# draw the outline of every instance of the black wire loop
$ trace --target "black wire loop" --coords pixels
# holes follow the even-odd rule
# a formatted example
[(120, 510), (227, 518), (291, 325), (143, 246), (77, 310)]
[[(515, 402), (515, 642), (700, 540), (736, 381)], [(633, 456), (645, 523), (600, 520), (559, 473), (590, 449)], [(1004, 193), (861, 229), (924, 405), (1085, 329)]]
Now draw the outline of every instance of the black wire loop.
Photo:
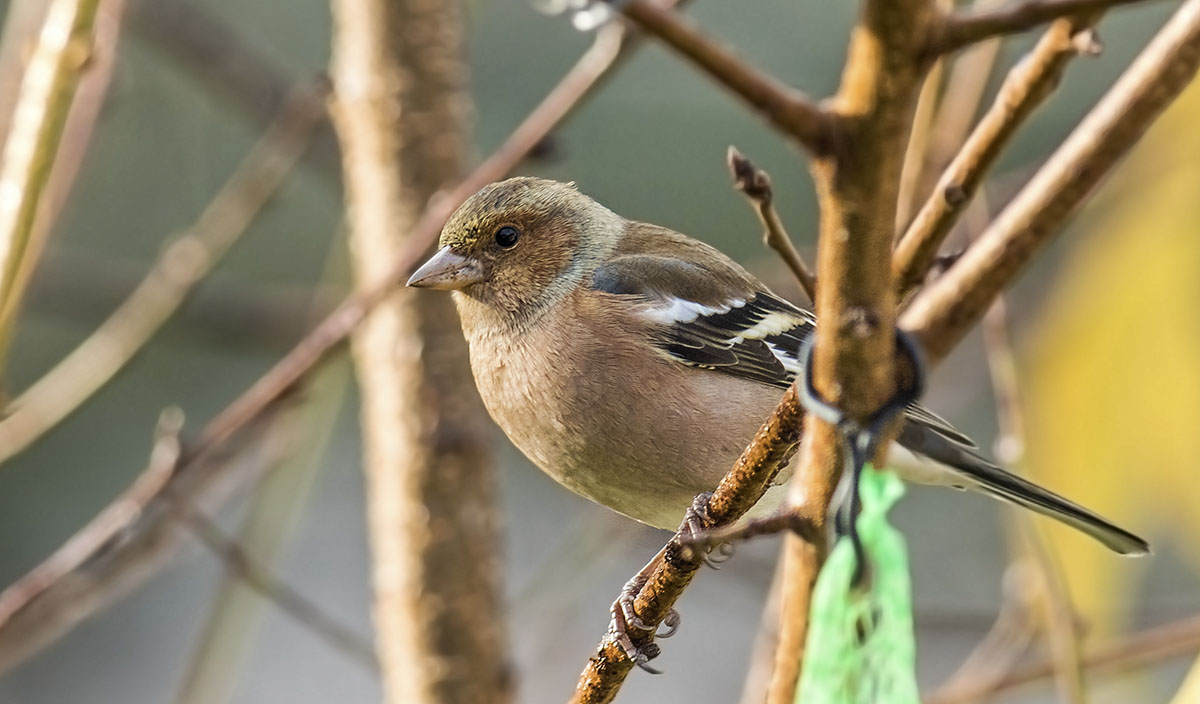
[(804, 373), (803, 383), (798, 385), (799, 397), (802, 405), (815, 416), (833, 425), (838, 429), (843, 448), (843, 471), (831, 502), (832, 524), (836, 537), (846, 536), (851, 540), (856, 558), (856, 568), (853, 580), (854, 587), (862, 587), (868, 577), (869, 566), (857, 528), (857, 518), (861, 509), (859, 485), (864, 465), (874, 457), (881, 434), (889, 423), (922, 395), (925, 382), (925, 371), (922, 357), (915, 341), (904, 331), (896, 329), (897, 348), (910, 360), (913, 372), (911, 381), (906, 387), (898, 388), (891, 398), (862, 424), (822, 398), (814, 387), (812, 359), (816, 336), (815, 331), (804, 340), (798, 354)]

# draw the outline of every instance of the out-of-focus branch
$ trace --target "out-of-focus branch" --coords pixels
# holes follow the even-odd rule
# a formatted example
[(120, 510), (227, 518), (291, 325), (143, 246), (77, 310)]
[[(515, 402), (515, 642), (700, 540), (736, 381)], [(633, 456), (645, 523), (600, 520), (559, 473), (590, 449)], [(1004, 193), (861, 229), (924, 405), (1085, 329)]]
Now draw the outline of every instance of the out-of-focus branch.
[(1084, 199), (1194, 77), (1200, 64), (1200, 0), (1187, 0), (1127, 70), (1019, 194), (1007, 206), (962, 258), (917, 298), (901, 318), (902, 326), (916, 334), (931, 360), (940, 360), (982, 317), (997, 294), (1011, 282), (1035, 253), (1058, 232)]
[(701, 32), (677, 12), (648, 0), (632, 0), (624, 5), (623, 12), (638, 27), (661, 40), (742, 99), (763, 116), (775, 127), (794, 139), (815, 156), (828, 152), (831, 146), (831, 126), (824, 111), (802, 94), (745, 62), (731, 51)]
[(1109, 8), (1142, 1), (1138, 0), (1024, 0), (1015, 4), (992, 10), (946, 15), (930, 42), (930, 50), (936, 53), (946, 53), (994, 37), (1023, 32), (1051, 21), (1076, 15), (1099, 12)]
[(1078, 53), (1075, 35), (1091, 26), (1097, 18), (1093, 17), (1065, 19), (1054, 23), (1031, 52), (1009, 72), (993, 103), (938, 181), (932, 192), (899, 242), (894, 258), (897, 286), (902, 297), (921, 283), (937, 255), (939, 248), (983, 182), (986, 175), (1016, 131), (1057, 86), (1068, 63)]
[(76, 89), (93, 50), (93, 27), (100, 0), (54, 0), (47, 10), (41, 32), (33, 49), (24, 74), (0, 160), (0, 368), (3, 368), (28, 275), (22, 276), (22, 270), (32, 271), (26, 257), (37, 248), (30, 247), (37, 216), (66, 125), (67, 117)]
[[(256, 132), (265, 129), (283, 109), (292, 94), (296, 79), (283, 67), (276, 64), (230, 23), (214, 13), (210, 6), (187, 0), (128, 0), (128, 21), (133, 32), (180, 68), (204, 90), (237, 110)], [(313, 166), (328, 182), (337, 183), (340, 179), (340, 156), (332, 129), (323, 116), (322, 123), (315, 128), (306, 163)]]
[[(1082, 665), (1091, 675), (1109, 674), (1133, 670), (1170, 659), (1194, 654), (1200, 650), (1200, 614), (1148, 629), (1111, 643), (1093, 648), (1083, 656)], [(1052, 657), (1046, 655), (1037, 661), (1013, 670), (997, 682), (979, 681), (975, 687), (965, 685), (952, 691), (935, 691), (923, 700), (925, 704), (963, 704), (983, 702), (1054, 675), (1055, 667)]]
[(753, 206), (764, 228), (763, 239), (765, 245), (775, 251), (790, 269), (811, 301), (816, 299), (816, 278), (796, 249), (773, 205), (774, 194), (769, 174), (758, 167), (734, 147), (730, 146), (727, 152), (727, 162), (736, 187)]
[(180, 238), (168, 246), (145, 278), (113, 314), (61, 362), (8, 405), (6, 417), (0, 420), (0, 463), (22, 451), (74, 411), (113, 377), (151, 338), (179, 307), (195, 285), (203, 279), (250, 225), (288, 176), (308, 144), (308, 135), (324, 114), (323, 91), (306, 87), (296, 91), (279, 116), (195, 222)]
[[(71, 191), (90, 144), (93, 131), (106, 99), (116, 60), (125, 0), (101, 0), (97, 9), (92, 49), (67, 114), (57, 153), (29, 235), (25, 252), (13, 283), (26, 297), (36, 271), (40, 271), (44, 264), (43, 257), (50, 234)], [(23, 54), (34, 42), (36, 31), (33, 36), (9, 35), (6, 17), (5, 40), (16, 42), (19, 56), (9, 57), (13, 64), (0, 70), (20, 72), (24, 65)], [(23, 0), (9, 7), (9, 12), (28, 13), (17, 6), (40, 6), (42, 15), (47, 9), (43, 0)], [(0, 104), (7, 105), (14, 103), (11, 95), (7, 101), (0, 97)], [(13, 32), (22, 32), (18, 26)], [(29, 302), (22, 302), (23, 309)]]
[(183, 522), (192, 534), (205, 545), (239, 581), (270, 601), (295, 620), (331, 646), (374, 673), (378, 671), (379, 665), (371, 642), (329, 615), (318, 605), (305, 597), (286, 582), (278, 578), (249, 555), (237, 542), (230, 538), (214, 523), (188, 505), (185, 498), (168, 492), (167, 496), (176, 508), (175, 518)]
[[(1037, 582), (1033, 589), (1023, 591), (1025, 600), (1040, 611), (1040, 622), (1055, 663), (1055, 676), (1061, 701), (1071, 704), (1084, 704), (1086, 692), (1081, 659), (1081, 646), (1077, 614), (1063, 579), (1061, 567), (1029, 513), (1014, 507), (1006, 507), (1014, 528), (1013, 533), (1015, 564), (1029, 563)], [(999, 432), (995, 445), (995, 454), (998, 460), (1011, 468), (1021, 466), (1024, 457), (1025, 437), (1017, 364), (1008, 329), (1007, 302), (1002, 294), (996, 298), (983, 320), (983, 336), (996, 404)], [(982, 198), (974, 209), (978, 214), (979, 226), (974, 231), (981, 231), (987, 218), (987, 204)]]
[[(292, 436), (262, 439), (257, 425), (242, 436), (245, 444), (230, 456), (205, 456), (184, 460), (179, 437), (183, 415), (171, 408), (161, 418), (147, 468), (128, 489), (40, 565), (0, 593), (0, 672), (6, 671), (36, 653), (74, 625), (127, 592), (178, 551), (182, 536), (178, 522), (182, 518), (227, 561), (228, 567), (247, 578), (256, 589), (275, 600), (285, 612), (338, 649), (354, 654), (361, 639), (249, 558), (203, 518), (204, 507), (222, 503), (238, 482), (255, 477), (295, 445)], [(356, 650), (361, 661), (362, 647)]]
[[(130, 590), (177, 553), (182, 533), (172, 514), (177, 510), (166, 492), (185, 497), (198, 510), (205, 510), (223, 502), (239, 483), (255, 478), (285, 448), (260, 444), (262, 425), (246, 426), (237, 446), (224, 453), (191, 454), (185, 447), (180, 458), (172, 442), (157, 442), (146, 469), (131, 486), (48, 558), (0, 594), (0, 673), (33, 655), (83, 620)], [(165, 413), (156, 438), (175, 438), (182, 422), (181, 413)]]
[(962, 689), (973, 690), (980, 687), (980, 683), (998, 683), (1010, 672), (1014, 663), (1021, 657), (1035, 636), (1036, 626), (1030, 613), (1027, 592), (1035, 587), (1031, 586), (1032, 576), (1026, 564), (1014, 561), (1006, 570), (1003, 582), (1003, 599), (996, 617), (988, 631), (958, 668), (937, 690), (932, 697), (951, 696)]
[[(320, 470), (328, 464), (327, 452), (351, 382), (349, 364), (343, 359), (332, 360), (311, 377), (305, 393), (305, 402), (280, 415), (269, 432), (287, 435), (289, 452), (259, 483), (245, 509), (237, 535), (229, 546), (245, 558), (226, 562), (230, 567), (212, 602), (205, 625), (175, 697), (175, 704), (202, 704), (231, 701), (254, 647), (261, 623), (278, 590), (262, 590), (246, 582), (234, 568), (250, 563), (255, 573), (268, 575), (307, 507)], [(378, 670), (372, 643), (326, 617), (318, 617), (314, 630), (325, 634), (325, 639)], [(341, 262), (342, 256), (329, 256), (324, 279), (328, 279), (335, 261)], [(342, 252), (342, 239), (337, 238), (330, 250)], [(303, 607), (292, 610), (293, 616), (313, 611)], [(203, 524), (199, 533), (210, 533)]]

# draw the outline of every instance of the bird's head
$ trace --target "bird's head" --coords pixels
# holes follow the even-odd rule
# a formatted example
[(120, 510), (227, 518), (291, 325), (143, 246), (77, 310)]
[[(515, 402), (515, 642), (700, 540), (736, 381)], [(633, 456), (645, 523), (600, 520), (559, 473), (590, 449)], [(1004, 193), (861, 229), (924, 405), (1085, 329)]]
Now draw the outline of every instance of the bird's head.
[(441, 232), (438, 251), (411, 276), (408, 286), (456, 291), (483, 304), (514, 316), (529, 317), (565, 295), (605, 257), (617, 240), (625, 224), (621, 218), (576, 189), (574, 185), (542, 179), (519, 177), (491, 184), (467, 200), (453, 213)]

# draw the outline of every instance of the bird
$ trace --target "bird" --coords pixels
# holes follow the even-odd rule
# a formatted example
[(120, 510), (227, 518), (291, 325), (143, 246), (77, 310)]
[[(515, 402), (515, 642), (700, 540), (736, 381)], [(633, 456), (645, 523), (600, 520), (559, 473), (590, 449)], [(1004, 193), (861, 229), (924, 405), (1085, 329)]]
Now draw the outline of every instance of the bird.
[[(488, 185), (462, 203), (444, 224), (435, 253), (411, 275), (408, 286), (451, 291), (468, 345), (471, 370), (486, 410), (518, 449), (565, 488), (642, 523), (667, 530), (677, 526), (697, 496), (716, 487), (803, 368), (798, 349), (817, 327), (815, 315), (784, 299), (719, 250), (666, 227), (625, 219), (569, 183), (517, 176)], [(936, 414), (915, 403), (907, 406), (898, 439), (888, 448), (888, 462), (905, 480), (976, 491), (1024, 507), (1073, 527), (1123, 556), (1149, 553), (1148, 542), (1095, 513), (989, 461), (972, 440)], [(789, 466), (753, 511), (766, 516), (783, 505)]]

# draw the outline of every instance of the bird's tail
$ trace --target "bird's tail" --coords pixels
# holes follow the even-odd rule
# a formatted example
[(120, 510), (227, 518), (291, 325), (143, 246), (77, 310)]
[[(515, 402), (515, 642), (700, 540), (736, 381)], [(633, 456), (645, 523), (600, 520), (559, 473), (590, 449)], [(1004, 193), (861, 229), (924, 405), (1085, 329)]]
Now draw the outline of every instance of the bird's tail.
[(957, 475), (961, 482), (951, 481), (945, 482), (981, 492), (1026, 508), (1070, 526), (1088, 535), (1119, 554), (1130, 556), (1144, 555), (1151, 551), (1145, 540), (1087, 509), (1032, 482), (996, 466), (971, 449), (937, 435), (935, 431), (910, 422), (905, 424), (899, 441), (907, 448), (936, 462)]

